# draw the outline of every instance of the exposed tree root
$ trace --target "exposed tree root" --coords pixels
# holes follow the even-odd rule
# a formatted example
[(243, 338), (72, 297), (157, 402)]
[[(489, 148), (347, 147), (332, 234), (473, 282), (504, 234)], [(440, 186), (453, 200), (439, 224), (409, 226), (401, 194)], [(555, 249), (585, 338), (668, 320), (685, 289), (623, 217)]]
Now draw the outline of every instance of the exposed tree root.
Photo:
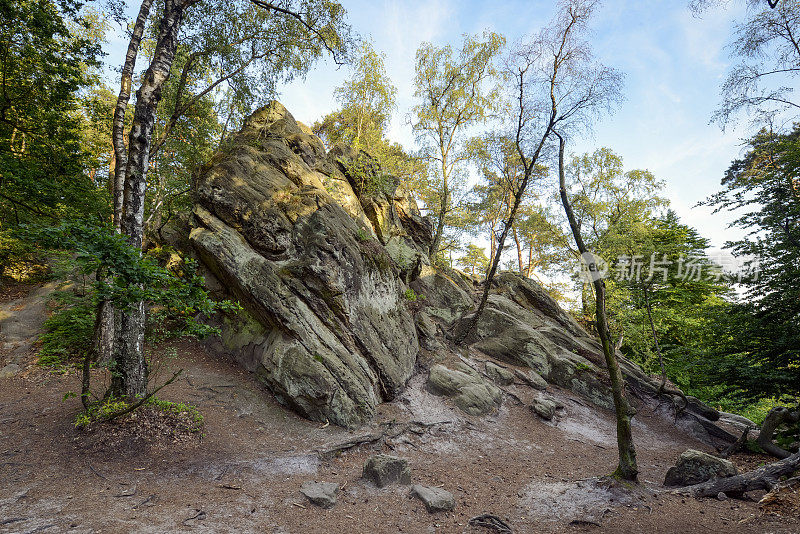
[(726, 459), (743, 448), (746, 443), (751, 427), (746, 427), (741, 436), (737, 441), (733, 443), (719, 454), (720, 457)]
[(511, 527), (504, 521), (498, 517), (491, 514), (485, 514), (487, 513), (474, 517), (469, 520), (469, 525), (481, 527), (488, 529), (493, 530), (502, 534), (513, 534)]
[(800, 410), (793, 411), (785, 407), (775, 407), (770, 410), (763, 423), (757, 441), (758, 445), (766, 452), (771, 455), (782, 459), (787, 458), (792, 454), (772, 442), (773, 435), (776, 429), (783, 424), (791, 424), (800, 421)]
[(800, 468), (800, 451), (784, 459), (761, 467), (747, 473), (727, 478), (715, 480), (683, 488), (677, 491), (688, 493), (698, 498), (716, 496), (721, 492), (731, 497), (740, 497), (749, 491), (760, 490), (773, 490), (779, 483), (781, 477), (791, 475)]

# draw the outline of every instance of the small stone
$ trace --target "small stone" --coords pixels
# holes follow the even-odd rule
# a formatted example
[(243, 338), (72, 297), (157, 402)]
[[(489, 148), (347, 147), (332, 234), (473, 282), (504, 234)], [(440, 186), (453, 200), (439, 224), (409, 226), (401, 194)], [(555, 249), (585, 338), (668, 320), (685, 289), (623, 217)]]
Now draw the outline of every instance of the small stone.
[(306, 481), (301, 487), (300, 492), (312, 503), (323, 508), (331, 508), (336, 504), (337, 500), (336, 495), (339, 490), (339, 484), (330, 482), (320, 482)]
[(546, 390), (548, 386), (547, 381), (538, 373), (536, 371), (530, 370), (524, 373), (518, 369), (514, 371), (516, 376), (522, 381), (535, 389), (542, 391)]
[(407, 485), (411, 484), (411, 471), (407, 460), (389, 455), (379, 454), (369, 458), (365, 464), (363, 470), (362, 477), (367, 480), (375, 484), (379, 489), (391, 484), (396, 484)]
[(413, 485), (411, 489), (411, 494), (419, 498), (425, 505), (428, 512), (433, 513), (441, 511), (450, 511), (454, 509), (455, 505), (455, 500), (453, 494), (441, 488), (433, 487), (428, 487), (420, 485)]
[(8, 378), (12, 377), (21, 371), (21, 367), (15, 363), (11, 363), (0, 369), (0, 379), (4, 378)]
[(500, 385), (505, 386), (512, 384), (514, 380), (514, 373), (511, 371), (492, 362), (487, 361), (485, 365), (485, 369), (488, 376), (496, 383)]
[(723, 492), (719, 492), (717, 495), (717, 499), (721, 501), (723, 501), (727, 500), (727, 495)]
[(551, 400), (539, 398), (539, 399), (534, 400), (530, 407), (534, 412), (542, 418), (548, 421), (552, 420), (554, 416), (557, 407), (555, 402)]

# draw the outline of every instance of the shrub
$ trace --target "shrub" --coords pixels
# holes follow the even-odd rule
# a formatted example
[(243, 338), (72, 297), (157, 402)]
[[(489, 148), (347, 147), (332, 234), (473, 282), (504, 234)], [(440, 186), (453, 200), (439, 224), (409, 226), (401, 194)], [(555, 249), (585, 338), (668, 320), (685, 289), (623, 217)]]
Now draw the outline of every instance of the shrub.
[(357, 195), (360, 198), (377, 196), (381, 194), (392, 194), (396, 180), (390, 175), (383, 173), (377, 162), (366, 153), (360, 152), (356, 158), (347, 161), (339, 160), (351, 180)]
[(80, 357), (92, 348), (96, 310), (91, 294), (77, 295), (69, 291), (59, 291), (52, 296), (55, 308), (50, 317), (45, 320), (44, 325), (46, 331), (40, 338), (42, 345), (39, 355), (39, 364), (47, 366), (57, 366), (62, 365), (73, 359)]

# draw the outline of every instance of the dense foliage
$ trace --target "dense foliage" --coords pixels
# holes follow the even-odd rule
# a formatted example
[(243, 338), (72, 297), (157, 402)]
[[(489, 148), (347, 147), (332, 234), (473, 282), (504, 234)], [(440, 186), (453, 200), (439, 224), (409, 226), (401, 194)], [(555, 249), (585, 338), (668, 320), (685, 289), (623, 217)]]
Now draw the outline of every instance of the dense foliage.
[(749, 259), (749, 275), (742, 280), (743, 296), (731, 309), (718, 334), (714, 338), (710, 358), (703, 370), (708, 383), (725, 385), (725, 392), (747, 397), (779, 397), (786, 394), (797, 395), (800, 390), (800, 250), (800, 128), (786, 134), (762, 132), (750, 140), (748, 151), (742, 159), (733, 162), (722, 182), (722, 191), (708, 199), (707, 203), (719, 210), (732, 210), (738, 215), (733, 224), (748, 231), (746, 237), (726, 244), (737, 255)]
[[(255, 108), (274, 97), (279, 84), (303, 75), (328, 51), (339, 64), (356, 49), (348, 79), (334, 92), (340, 108), (324, 116), (312, 128), (330, 148), (341, 142), (362, 151), (348, 164), (360, 196), (411, 191), (435, 224), (431, 260), (457, 265), (477, 277), (498, 265), (541, 280), (554, 295), (577, 301), (576, 314), (592, 330), (595, 308), (592, 284), (575, 276), (580, 261), (554, 190), (556, 135), (571, 136), (617, 100), (620, 79), (618, 73), (594, 64), (585, 41), (564, 41), (576, 52), (562, 60), (579, 62), (555, 75), (544, 43), (554, 38), (554, 26), (504, 54), (505, 37), (491, 32), (464, 36), (459, 46), (423, 43), (415, 55), (414, 106), (408, 119), (420, 150), (413, 151), (389, 139), (398, 91), (386, 71), (385, 56), (368, 41), (356, 45), (340, 4), (326, 0), (306, 0), (279, 4), (303, 14), (299, 19), (249, 0), (188, 2), (172, 60), (152, 110), (154, 126), (148, 149), (144, 210), (145, 256), (110, 231), (115, 154), (111, 143), (116, 94), (99, 76), (107, 26), (101, 13), (71, 0), (0, 0), (0, 245), (0, 281), (43, 261), (45, 248), (67, 249), (90, 284), (84, 291), (61, 294), (43, 340), (42, 362), (56, 363), (94, 351), (97, 308), (106, 301), (121, 310), (144, 301), (150, 310), (147, 333), (157, 340), (172, 334), (205, 335), (213, 331), (197, 320), (215, 310), (190, 262), (178, 261), (165, 269), (162, 229), (189, 211), (192, 175)], [(730, 409), (761, 405), (799, 394), (800, 384), (800, 126), (785, 132), (765, 128), (750, 140), (747, 153), (732, 164), (708, 206), (737, 214), (735, 224), (749, 234), (727, 246), (737, 258), (753, 260), (743, 277), (723, 273), (709, 255), (708, 240), (678, 219), (664, 198), (664, 182), (645, 169), (624, 170), (621, 159), (608, 147), (571, 158), (567, 170), (568, 196), (580, 225), (580, 236), (593, 252), (608, 260), (606, 303), (611, 333), (625, 354), (653, 373), (661, 373), (688, 392)], [(798, 3), (791, 0), (773, 10), (751, 9), (748, 19), (736, 28), (732, 49), (737, 60), (723, 86), (723, 103), (714, 118), (724, 124), (745, 111), (758, 120), (792, 117), (791, 83), (798, 71)], [(133, 73), (133, 83), (143, 83), (144, 64), (156, 55), (163, 8), (156, 2), (145, 18), (139, 63)], [(133, 108), (122, 112), (125, 132), (131, 130)], [(32, 223), (50, 229), (25, 230)], [(561, 110), (550, 107), (554, 94)]]

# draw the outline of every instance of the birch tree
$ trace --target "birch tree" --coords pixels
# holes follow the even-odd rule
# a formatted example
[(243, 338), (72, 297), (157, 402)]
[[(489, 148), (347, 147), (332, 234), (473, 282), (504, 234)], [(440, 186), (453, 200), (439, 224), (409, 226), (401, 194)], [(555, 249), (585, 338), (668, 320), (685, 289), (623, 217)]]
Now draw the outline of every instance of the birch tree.
[[(165, 0), (157, 17), (157, 28), (154, 47), (136, 95), (136, 102), (125, 154), (119, 149), (123, 124), (115, 114), (112, 137), (117, 155), (114, 197), (116, 205), (121, 205), (121, 212), (115, 214), (120, 231), (132, 247), (141, 248), (143, 240), (146, 185), (151, 152), (154, 147), (153, 131), (164, 86), (169, 79), (178, 48), (183, 24), (192, 11), (211, 7), (213, 3), (200, 0)], [(111, 393), (118, 396), (139, 397), (146, 394), (148, 371), (144, 353), (145, 308), (143, 302), (139, 301), (118, 312), (118, 322), (104, 314), (105, 330), (113, 332), (113, 345), (110, 366), (112, 373)], [(252, 5), (264, 11), (265, 15), (282, 21), (278, 31), (293, 31), (309, 40), (317, 43), (317, 53), (310, 58), (318, 57), (324, 49), (334, 52), (343, 50), (347, 28), (343, 21), (344, 11), (338, 3), (323, 0), (275, 1), (251, 0)], [(150, 9), (149, 0), (143, 0), (126, 55), (117, 109), (122, 118), (130, 95), (131, 80), (125, 77), (124, 73), (133, 72), (144, 29), (144, 23), (138, 28), (139, 20), (146, 20)], [(224, 10), (231, 3), (220, 3), (217, 9)], [(183, 101), (177, 98), (177, 106)]]
[[(492, 282), (500, 262), (505, 242), (514, 224), (518, 211), (543, 155), (556, 138), (558, 142), (558, 164), (562, 200), (579, 252), (586, 252), (578, 227), (565, 193), (563, 164), (566, 136), (589, 128), (599, 113), (611, 109), (620, 97), (622, 77), (618, 72), (596, 62), (587, 39), (589, 19), (599, 4), (593, 0), (563, 0), (558, 6), (556, 15), (552, 22), (529, 41), (516, 46), (507, 59), (504, 69), (508, 86), (513, 87), (514, 121), (510, 128), (523, 168), (523, 173), (513, 194), (513, 203), (498, 238), (497, 250), (491, 263), (478, 309), (462, 327), (456, 339), (463, 341), (476, 327), (487, 301)], [(624, 384), (605, 321), (603, 280), (596, 284), (598, 328), (612, 387), (612, 391), (617, 418), (617, 435), (619, 459), (616, 475), (627, 480), (635, 480), (638, 472), (635, 450), (631, 433), (630, 408), (623, 394)]]
[(434, 216), (434, 236), (428, 252), (432, 261), (440, 250), (448, 218), (455, 211), (454, 194), (460, 190), (458, 180), (464, 177), (464, 166), (470, 158), (468, 146), (470, 130), (484, 123), (495, 110), (499, 95), (493, 79), (496, 72), (493, 62), (505, 44), (505, 39), (500, 35), (486, 31), (482, 36), (465, 36), (461, 50), (456, 52), (450, 46), (438, 47), (430, 43), (423, 43), (416, 54), (415, 96), (419, 102), (413, 109), (413, 122), (412, 127), (425, 159), (430, 163), (432, 174), (424, 204)]

